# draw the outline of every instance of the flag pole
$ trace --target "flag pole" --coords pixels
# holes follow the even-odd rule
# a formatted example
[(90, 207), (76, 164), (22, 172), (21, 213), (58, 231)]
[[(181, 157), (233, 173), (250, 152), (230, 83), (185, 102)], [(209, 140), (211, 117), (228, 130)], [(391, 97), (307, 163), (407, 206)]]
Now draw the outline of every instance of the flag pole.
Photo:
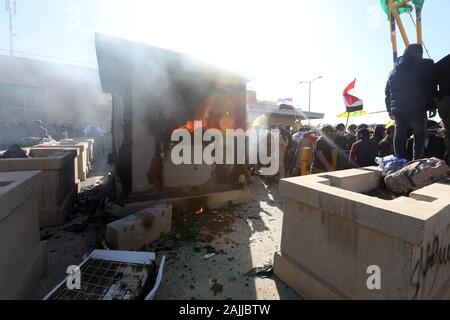
[(347, 112), (347, 116), (346, 127), (347, 130), (348, 126), (350, 116), (350, 112)]

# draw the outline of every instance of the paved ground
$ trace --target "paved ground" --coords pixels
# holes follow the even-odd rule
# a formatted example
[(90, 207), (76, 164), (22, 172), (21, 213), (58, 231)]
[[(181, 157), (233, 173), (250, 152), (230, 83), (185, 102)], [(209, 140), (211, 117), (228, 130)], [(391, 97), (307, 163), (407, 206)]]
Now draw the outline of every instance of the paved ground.
[[(166, 256), (167, 260), (163, 279), (156, 298), (163, 300), (179, 299), (183, 300), (200, 299), (250, 299), (301, 299), (282, 282), (272, 275), (270, 268), (266, 268), (268, 279), (246, 274), (254, 268), (271, 266), (274, 254), (278, 250), (281, 236), (282, 220), (281, 202), (279, 197), (277, 184), (270, 188), (258, 177), (253, 177), (250, 187), (253, 201), (245, 205), (204, 212), (173, 212), (173, 229), (171, 234), (163, 237), (160, 241), (149, 246), (148, 250), (155, 251)], [(102, 181), (102, 176), (97, 176), (89, 179), (88, 183), (84, 185), (87, 189), (80, 198), (84, 208), (75, 211), (74, 219), (64, 226), (42, 230), (42, 238), (47, 240), (49, 249), (49, 260), (47, 274), (41, 282), (35, 295), (35, 299), (41, 299), (65, 277), (67, 266), (81, 263), (84, 255), (89, 254), (94, 248), (102, 248), (105, 224), (102, 218), (101, 208), (94, 209), (91, 203), (96, 197), (96, 190), (89, 190)], [(90, 217), (91, 218), (82, 230), (76, 230)], [(70, 232), (64, 229), (71, 226), (76, 228)]]
[[(279, 250), (282, 222), (281, 203), (278, 196), (277, 185), (267, 191), (262, 181), (254, 176), (251, 188), (253, 199), (251, 203), (226, 209), (207, 212), (200, 216), (194, 213), (186, 213), (174, 218), (174, 232), (167, 239), (163, 239), (159, 245), (160, 251), (168, 257), (164, 280), (157, 295), (157, 299), (208, 299), (250, 299), (299, 299), (301, 298), (274, 276), (266, 279), (245, 275), (254, 268), (272, 265), (274, 253)], [(217, 254), (205, 260), (205, 255), (212, 252)]]

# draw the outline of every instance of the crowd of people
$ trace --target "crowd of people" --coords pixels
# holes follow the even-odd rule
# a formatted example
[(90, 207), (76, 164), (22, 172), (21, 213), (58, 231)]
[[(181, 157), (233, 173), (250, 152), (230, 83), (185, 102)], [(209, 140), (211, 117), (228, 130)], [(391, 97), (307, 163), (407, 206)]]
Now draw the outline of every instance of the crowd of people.
[[(412, 44), (405, 51), (404, 55), (399, 58), (389, 76), (385, 90), (386, 98), (386, 108), (392, 121), (387, 125), (350, 125), (347, 129), (345, 124), (340, 124), (334, 127), (329, 125), (324, 126), (319, 130), (313, 130), (308, 127), (301, 128), (295, 132), (291, 132), (283, 126), (280, 126), (282, 139), (280, 150), (280, 178), (300, 175), (300, 162), (302, 149), (306, 147), (313, 149), (313, 158), (310, 172), (314, 174), (336, 170), (376, 165), (376, 158), (382, 158), (394, 154), (398, 159), (413, 160), (435, 157), (446, 161), (450, 165), (450, 136), (446, 133), (450, 128), (450, 55), (436, 63), (432, 60), (423, 58), (423, 45)], [(436, 116), (438, 111), (442, 120), (440, 123), (430, 120)], [(333, 161), (333, 150), (337, 150), (337, 160)]]
[[(358, 126), (353, 124), (347, 127), (342, 123), (336, 126), (326, 125), (319, 129), (315, 129), (306, 126), (294, 132), (284, 126), (280, 126), (281, 131), (280, 152), (280, 177), (283, 178), (301, 175), (301, 164), (302, 150), (309, 147), (312, 151), (312, 164), (309, 173), (314, 174), (361, 167), (376, 166), (376, 159), (396, 155), (395, 148), (395, 141), (396, 126), (393, 122), (383, 125), (370, 125), (362, 124)], [(446, 158), (446, 132), (444, 124), (428, 120), (426, 129), (423, 156), (429, 158), (434, 157), (442, 159)], [(406, 133), (409, 137), (405, 143), (405, 154), (403, 159), (414, 160), (414, 136), (411, 129)], [(337, 160), (333, 161), (333, 150), (337, 151)]]

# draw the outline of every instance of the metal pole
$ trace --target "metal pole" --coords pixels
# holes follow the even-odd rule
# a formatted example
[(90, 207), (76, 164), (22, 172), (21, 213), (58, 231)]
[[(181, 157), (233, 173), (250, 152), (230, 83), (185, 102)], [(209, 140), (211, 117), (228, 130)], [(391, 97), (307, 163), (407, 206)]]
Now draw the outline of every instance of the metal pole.
[(310, 81), (309, 84), (309, 98), (308, 111), (311, 112), (311, 104), (312, 88), (312, 81)]
[(13, 30), (12, 15), (12, 11), (10, 8), (9, 13), (9, 28), (10, 46), (10, 55), (12, 56), (14, 55), (13, 44)]

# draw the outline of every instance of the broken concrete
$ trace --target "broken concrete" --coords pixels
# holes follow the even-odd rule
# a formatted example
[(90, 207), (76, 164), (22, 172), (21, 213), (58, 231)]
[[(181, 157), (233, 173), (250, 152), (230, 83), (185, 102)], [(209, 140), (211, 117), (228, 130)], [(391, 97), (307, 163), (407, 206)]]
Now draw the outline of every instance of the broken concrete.
[(120, 250), (139, 250), (148, 244), (160, 238), (161, 234), (171, 232), (172, 212), (172, 206), (165, 204), (159, 204), (122, 219), (109, 224), (106, 231), (106, 240), (111, 249)]
[[(274, 270), (279, 277), (305, 298), (312, 299), (442, 299), (450, 297), (450, 258), (447, 253), (450, 243), (450, 185), (436, 184), (415, 192), (408, 198), (402, 197), (389, 201), (364, 195), (370, 188), (382, 186), (379, 172), (370, 169), (350, 170), (340, 172), (288, 179), (281, 181), (281, 192), (284, 198), (284, 215), (281, 251), (275, 255)], [(368, 284), (371, 275), (368, 270), (374, 266), (381, 270), (381, 288), (377, 290), (370, 290)]]
[(46, 269), (47, 261), (47, 250), (45, 244), (40, 241), (38, 214), (38, 200), (42, 182), (42, 174), (36, 170), (28, 172), (8, 172), (0, 173), (0, 296), (0, 300), (11, 299), (11, 300), (32, 298), (35, 290)]
[[(42, 171), (41, 197), (38, 199), (39, 215), (39, 223), (41, 228), (51, 226), (64, 224), (71, 210), (73, 199), (75, 195), (75, 177), (74, 160), (76, 156), (76, 151), (58, 151), (48, 150), (47, 155), (42, 151), (30, 151), (31, 159), (0, 159), (0, 172), (25, 171)], [(35, 157), (36, 153), (40, 155)]]

